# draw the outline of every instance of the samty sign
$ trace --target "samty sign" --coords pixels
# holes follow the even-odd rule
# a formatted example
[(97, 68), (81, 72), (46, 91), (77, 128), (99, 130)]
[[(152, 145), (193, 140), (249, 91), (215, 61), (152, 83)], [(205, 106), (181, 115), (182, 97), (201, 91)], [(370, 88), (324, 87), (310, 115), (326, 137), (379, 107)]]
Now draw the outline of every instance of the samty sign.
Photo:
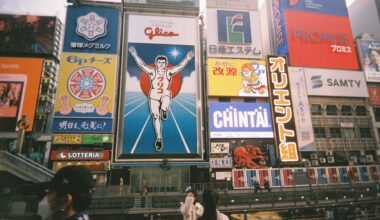
[(269, 89), (270, 100), (273, 111), (273, 118), (275, 133), (275, 145), (277, 149), (277, 155), (280, 161), (286, 163), (299, 161), (299, 152), (297, 144), (297, 140), (296, 131), (293, 108), (293, 104), (291, 98), (290, 86), (287, 61), (285, 57), (279, 56), (267, 56), (268, 83)]

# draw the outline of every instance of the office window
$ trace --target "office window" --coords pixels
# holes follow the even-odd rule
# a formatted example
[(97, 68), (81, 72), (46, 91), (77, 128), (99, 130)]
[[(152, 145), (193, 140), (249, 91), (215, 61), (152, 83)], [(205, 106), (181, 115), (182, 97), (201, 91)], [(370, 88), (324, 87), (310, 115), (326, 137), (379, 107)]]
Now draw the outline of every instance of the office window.
[(321, 127), (314, 127), (313, 130), (314, 130), (314, 134), (316, 138), (326, 138), (326, 135), (325, 128)]
[(351, 106), (347, 105), (343, 105), (341, 109), (341, 115), (344, 116), (351, 116), (352, 114), (352, 110)]
[(359, 128), (360, 133), (360, 137), (363, 138), (370, 138), (372, 137), (370, 128)]
[(367, 111), (365, 107), (363, 106), (357, 106), (355, 112), (356, 110), (356, 115), (359, 116), (367, 116)]
[(314, 115), (322, 115), (322, 109), (321, 105), (316, 104), (312, 104), (311, 107), (311, 114)]
[(340, 128), (338, 127), (332, 127), (334, 128), (329, 128), (330, 132), (330, 137), (333, 138), (340, 138), (342, 137)]
[(375, 119), (378, 123), (380, 120), (380, 108), (373, 108), (374, 112)]
[(218, 98), (219, 102), (231, 102), (231, 98), (219, 98), (219, 100)]
[(356, 136), (355, 129), (353, 128), (343, 128), (341, 129), (342, 135), (345, 138), (356, 138)]
[(337, 107), (334, 105), (327, 105), (326, 110), (326, 114), (330, 116), (336, 116), (337, 114)]

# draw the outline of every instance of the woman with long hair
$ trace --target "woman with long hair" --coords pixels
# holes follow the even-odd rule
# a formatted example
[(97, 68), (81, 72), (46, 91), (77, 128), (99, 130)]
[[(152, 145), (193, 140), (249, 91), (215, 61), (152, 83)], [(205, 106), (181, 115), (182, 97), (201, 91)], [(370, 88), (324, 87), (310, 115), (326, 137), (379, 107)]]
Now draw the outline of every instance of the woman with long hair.
[(203, 193), (202, 200), (203, 198), (202, 203), (204, 207), (204, 212), (202, 218), (202, 220), (228, 220), (229, 218), (225, 215), (220, 212), (219, 211), (217, 208), (218, 198), (218, 194), (214, 191), (210, 189), (205, 189)]

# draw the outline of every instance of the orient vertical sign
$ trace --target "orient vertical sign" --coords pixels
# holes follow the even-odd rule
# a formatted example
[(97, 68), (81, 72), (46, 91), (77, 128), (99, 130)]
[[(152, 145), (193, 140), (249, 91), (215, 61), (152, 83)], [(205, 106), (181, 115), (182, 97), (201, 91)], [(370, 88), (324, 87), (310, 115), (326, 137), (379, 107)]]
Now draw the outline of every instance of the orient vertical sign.
[(287, 61), (285, 57), (279, 56), (267, 56), (268, 83), (269, 87), (270, 100), (273, 111), (273, 123), (275, 131), (275, 146), (277, 149), (277, 155), (281, 163), (286, 164), (299, 161), (299, 148), (298, 148), (295, 122), (294, 118), (293, 105), (291, 98), (290, 86)]

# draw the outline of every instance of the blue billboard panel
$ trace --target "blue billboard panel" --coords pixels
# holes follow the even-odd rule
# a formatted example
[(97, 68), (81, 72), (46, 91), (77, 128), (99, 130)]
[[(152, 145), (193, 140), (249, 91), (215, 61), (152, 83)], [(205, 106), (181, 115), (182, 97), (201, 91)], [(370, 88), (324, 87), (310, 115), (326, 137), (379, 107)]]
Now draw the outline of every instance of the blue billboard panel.
[(86, 119), (82, 118), (72, 119), (67, 119), (55, 118), (53, 121), (52, 132), (61, 133), (111, 133), (112, 131), (112, 119)]
[(269, 103), (243, 103), (233, 102), (229, 103), (211, 102), (210, 105), (209, 117), (210, 121), (210, 134), (211, 138), (273, 138), (273, 132), (270, 105)]
[(309, 12), (321, 14), (325, 14), (339, 16), (348, 16), (348, 12), (345, 0), (281, 0), (281, 3), (283, 7), (287, 10), (292, 10), (304, 12)]
[[(195, 156), (198, 152), (197, 147), (197, 125), (196, 96), (196, 80), (195, 61), (193, 57), (194, 51), (194, 46), (188, 45), (169, 45), (157, 44), (129, 43), (128, 65), (127, 69), (125, 98), (123, 112), (123, 119), (124, 125), (122, 139), (122, 157), (131, 158), (158, 158), (164, 155), (176, 157), (176, 158), (187, 157), (191, 155)], [(155, 65), (161, 62), (160, 58), (171, 68), (167, 69), (168, 75), (158, 75), (155, 77), (148, 75), (145, 71), (156, 74)], [(172, 70), (180, 68), (175, 74), (170, 74)], [(145, 63), (143, 67), (140, 61)]]
[(68, 7), (67, 14), (65, 36), (63, 51), (66, 52), (88, 53), (111, 54), (117, 54), (118, 44), (119, 18), (119, 9), (103, 7), (81, 6), (79, 7)]

